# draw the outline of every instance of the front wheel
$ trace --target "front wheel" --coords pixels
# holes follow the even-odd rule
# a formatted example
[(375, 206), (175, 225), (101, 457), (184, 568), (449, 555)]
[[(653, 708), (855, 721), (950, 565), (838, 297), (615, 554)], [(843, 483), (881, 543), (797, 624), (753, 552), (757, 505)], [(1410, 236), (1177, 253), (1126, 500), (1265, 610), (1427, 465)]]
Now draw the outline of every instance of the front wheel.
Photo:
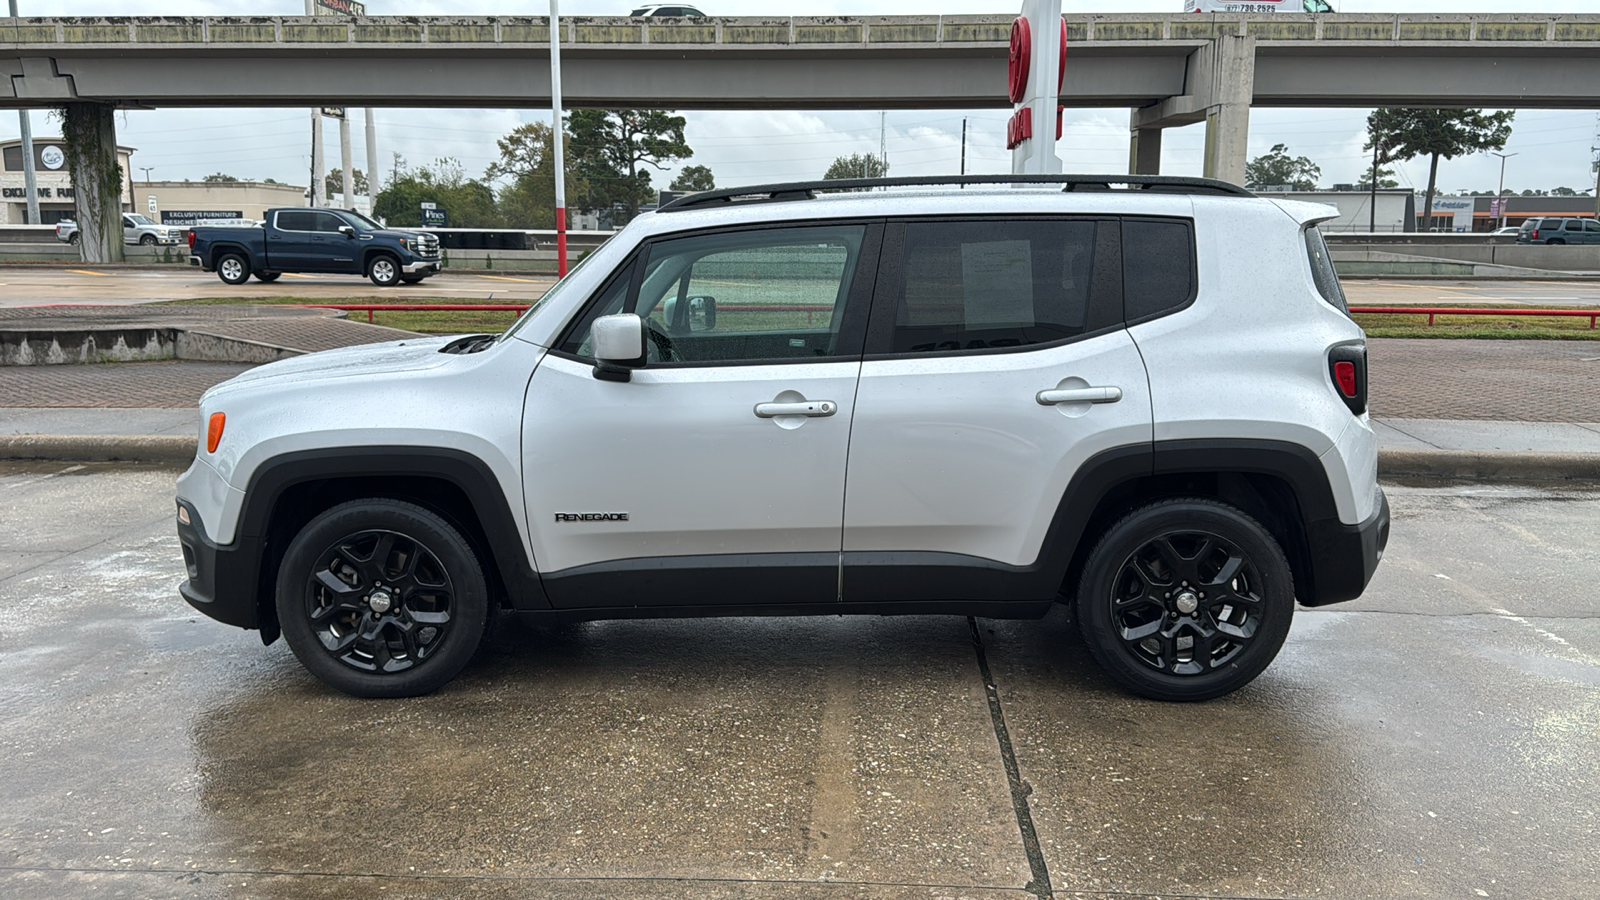
[(400, 278), (401, 283), (409, 285), (422, 282), (427, 275), (413, 274), (411, 275), (402, 275)]
[(392, 257), (385, 255), (377, 255), (372, 258), (368, 265), (367, 274), (370, 280), (376, 285), (382, 287), (392, 286), (398, 283), (402, 274), (398, 262)]
[(1294, 610), (1293, 574), (1279, 545), (1266, 529), (1239, 509), (1215, 501), (1197, 498), (1162, 501), (1135, 510), (1110, 527), (1088, 558), (1077, 594), (1078, 619), (1085, 641), (1098, 662), (1122, 687), (1153, 700), (1204, 701), (1232, 692), (1256, 678), (1273, 660), (1287, 637)]
[(244, 258), (238, 254), (228, 253), (217, 260), (216, 270), (220, 279), (230, 285), (238, 285), (247, 281), (250, 276), (250, 267)]
[(432, 692), (456, 676), (475, 654), (485, 632), (489, 604), (486, 580), (477, 556), (464, 537), (442, 518), (417, 505), (393, 499), (367, 499), (340, 504), (315, 517), (290, 543), (278, 574), (276, 604), (280, 625), (290, 648), (305, 667), (331, 687), (358, 697), (410, 697)]
[(139, 244), (145, 246), (152, 246), (157, 243), (157, 239), (154, 235), (148, 234), (140, 236)]

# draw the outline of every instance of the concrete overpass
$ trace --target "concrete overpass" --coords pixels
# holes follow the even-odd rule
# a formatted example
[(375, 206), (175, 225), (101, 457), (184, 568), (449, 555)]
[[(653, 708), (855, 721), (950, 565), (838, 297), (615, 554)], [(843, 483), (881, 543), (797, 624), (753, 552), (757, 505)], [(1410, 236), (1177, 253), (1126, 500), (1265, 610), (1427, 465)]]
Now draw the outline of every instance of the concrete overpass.
[[(1132, 108), (1131, 171), (1156, 174), (1162, 128), (1207, 121), (1206, 174), (1242, 183), (1246, 157), (1249, 110), (1254, 106), (1355, 107), (1387, 105), (1600, 109), (1600, 16), (1423, 14), (1349, 15), (1067, 15), (1070, 63), (1061, 101), (1068, 106)], [(0, 18), (0, 107), (318, 106), (458, 106), (529, 108), (549, 105), (548, 21), (541, 17), (188, 17), (120, 18)], [(961, 16), (662, 19), (579, 17), (562, 20), (564, 96), (571, 107), (660, 107), (682, 109), (1003, 108), (1010, 15)]]

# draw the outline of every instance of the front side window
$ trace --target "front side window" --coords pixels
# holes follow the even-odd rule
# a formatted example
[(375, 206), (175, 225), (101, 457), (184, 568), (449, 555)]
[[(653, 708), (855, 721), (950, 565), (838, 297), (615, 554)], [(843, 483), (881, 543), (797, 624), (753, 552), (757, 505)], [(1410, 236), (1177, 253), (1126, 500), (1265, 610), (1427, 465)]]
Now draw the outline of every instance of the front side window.
[(134, 226), (150, 226), (156, 223), (141, 214), (133, 214), (125, 217), (127, 224)]
[(319, 232), (328, 233), (338, 232), (339, 228), (347, 224), (339, 217), (331, 213), (323, 212), (312, 213), (313, 219), (312, 230)]
[(822, 359), (839, 355), (844, 305), (860, 259), (867, 226), (849, 225), (720, 233), (658, 242), (649, 247), (637, 289), (614, 282), (561, 347), (576, 356), (588, 357), (588, 325), (599, 315), (631, 311), (645, 320), (651, 363), (715, 363)]
[[(899, 283), (880, 284), (873, 318), (887, 315), (876, 308), (888, 301), (894, 310), (891, 337), (874, 341), (872, 352), (935, 353), (1014, 348), (1053, 342), (1077, 336), (1106, 323), (1092, 321), (1090, 297), (1095, 264), (1097, 223), (1084, 221), (985, 221), (909, 223), (904, 226), (903, 250), (895, 267)], [(885, 329), (874, 325), (875, 337)]]
[(1584, 225), (1584, 229), (1587, 234), (1600, 233), (1600, 221), (1592, 220), (1585, 220)]
[(1348, 305), (1324, 239), (1320, 229), (1314, 226), (1305, 230), (1305, 241), (1313, 277), (1317, 290), (1326, 301), (1348, 315)]

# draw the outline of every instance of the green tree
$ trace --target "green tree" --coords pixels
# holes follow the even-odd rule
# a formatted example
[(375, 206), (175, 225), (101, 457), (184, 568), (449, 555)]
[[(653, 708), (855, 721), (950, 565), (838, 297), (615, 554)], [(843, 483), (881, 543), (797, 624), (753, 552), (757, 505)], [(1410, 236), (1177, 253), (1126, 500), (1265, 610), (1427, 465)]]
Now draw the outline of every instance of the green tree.
[(888, 166), (880, 157), (869, 154), (860, 153), (845, 157), (837, 157), (822, 176), (826, 180), (876, 178), (885, 177), (888, 173)]
[(238, 183), (241, 179), (224, 173), (218, 172), (206, 176), (202, 179), (204, 183)]
[(487, 183), (477, 179), (467, 179), (459, 162), (450, 158), (435, 160), (433, 165), (406, 170), (375, 198), (374, 215), (395, 226), (412, 227), (421, 225), (421, 202), (432, 202), (447, 211), (451, 227), (492, 228), (501, 226), (493, 190)]
[(1298, 191), (1315, 191), (1317, 179), (1321, 177), (1321, 169), (1307, 157), (1290, 157), (1286, 143), (1273, 146), (1270, 152), (1248, 163), (1246, 171), (1246, 188), (1263, 189), (1287, 185)]
[(1425, 156), (1430, 158), (1430, 176), (1423, 206), (1424, 221), (1430, 228), (1432, 223), (1432, 203), (1437, 191), (1437, 178), (1440, 159), (1452, 159), (1465, 154), (1503, 149), (1511, 134), (1515, 111), (1487, 113), (1480, 109), (1432, 109), (1382, 108), (1369, 115), (1369, 149), (1376, 146), (1387, 150), (1381, 162), (1405, 161)]
[[(1377, 174), (1379, 179), (1377, 185), (1378, 189), (1392, 189), (1400, 187), (1400, 183), (1395, 179), (1396, 171), (1391, 167), (1379, 167)], [(1372, 173), (1369, 169), (1363, 173), (1357, 185), (1358, 189), (1365, 191), (1372, 190)]]
[(586, 182), (585, 193), (588, 208), (617, 205), (624, 206), (630, 219), (637, 215), (641, 203), (653, 197), (650, 175), (641, 165), (663, 170), (668, 163), (693, 156), (684, 136), (685, 119), (666, 111), (652, 110), (575, 110), (568, 115), (567, 128), (571, 136), (568, 143), (575, 170)]
[[(325, 196), (331, 198), (341, 197), (343, 193), (343, 174), (341, 168), (336, 167), (325, 175)], [(353, 169), (355, 194), (360, 195), (367, 195), (369, 187), (367, 175), (358, 169)]]
[(1553, 189), (1550, 195), (1561, 197), (1573, 197), (1580, 196), (1579, 192), (1569, 187), (1562, 186)]
[[(521, 126), (497, 141), (501, 156), (487, 168), (486, 176), (491, 179), (507, 179), (510, 183), (499, 192), (498, 205), (502, 220), (510, 227), (550, 229), (555, 227), (555, 184), (552, 127), (544, 123), (531, 123)], [(569, 202), (586, 195), (586, 185), (570, 163), (566, 167), (566, 192)], [(571, 136), (566, 135), (566, 144), (570, 161)]]
[(696, 165), (690, 165), (684, 167), (670, 184), (668, 189), (676, 191), (707, 191), (715, 188), (714, 175), (708, 167)]

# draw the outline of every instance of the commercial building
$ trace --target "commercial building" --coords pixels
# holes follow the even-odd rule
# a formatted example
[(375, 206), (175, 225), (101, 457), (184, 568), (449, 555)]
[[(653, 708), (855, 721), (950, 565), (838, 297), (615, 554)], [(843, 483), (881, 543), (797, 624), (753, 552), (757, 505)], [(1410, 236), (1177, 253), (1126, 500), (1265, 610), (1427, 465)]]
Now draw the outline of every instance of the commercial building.
[(132, 185), (137, 211), (165, 225), (189, 226), (198, 223), (231, 220), (261, 220), (267, 209), (277, 207), (300, 207), (306, 205), (306, 187), (266, 182), (242, 181), (230, 182), (153, 181), (138, 181)]
[[(0, 142), (0, 225), (53, 224), (60, 220), (73, 218), (75, 211), (75, 196), (65, 148), (60, 138), (36, 137), (33, 142), (38, 197), (41, 223), (27, 222), (27, 196), (25, 186), (24, 163), (20, 138)], [(134, 148), (118, 146), (118, 162), (125, 175), (130, 171), (131, 154)], [(132, 197), (125, 180), (122, 202), (124, 210), (131, 210)]]

